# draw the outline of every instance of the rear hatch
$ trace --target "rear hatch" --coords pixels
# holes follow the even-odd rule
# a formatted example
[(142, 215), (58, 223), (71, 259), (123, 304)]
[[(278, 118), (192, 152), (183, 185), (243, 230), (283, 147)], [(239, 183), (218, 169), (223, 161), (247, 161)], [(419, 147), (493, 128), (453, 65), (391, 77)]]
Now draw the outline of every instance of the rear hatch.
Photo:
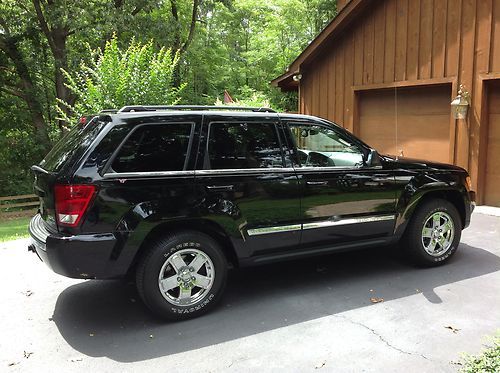
[(35, 177), (34, 184), (34, 192), (39, 198), (40, 204), (39, 211), (47, 229), (54, 232), (58, 230), (55, 213), (55, 208), (54, 187), (56, 183), (63, 184), (70, 183), (74, 170), (99, 133), (107, 123), (90, 117), (88, 123), (82, 120), (66, 134), (63, 138), (58, 141), (52, 149), (40, 163), (31, 167)]

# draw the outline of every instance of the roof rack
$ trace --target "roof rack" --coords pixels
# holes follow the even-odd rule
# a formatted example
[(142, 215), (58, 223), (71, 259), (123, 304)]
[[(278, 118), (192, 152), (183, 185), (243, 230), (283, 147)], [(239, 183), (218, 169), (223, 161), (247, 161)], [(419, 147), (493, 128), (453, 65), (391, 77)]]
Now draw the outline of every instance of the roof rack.
[(118, 109), (104, 109), (100, 111), (99, 114), (113, 114), (118, 112)]
[(229, 106), (218, 106), (200, 105), (196, 106), (188, 105), (171, 105), (163, 106), (148, 105), (144, 106), (125, 106), (118, 110), (117, 113), (134, 112), (154, 111), (169, 110), (225, 110), (246, 111), (261, 112), (276, 113), (276, 111), (272, 109), (264, 107), (251, 107)]

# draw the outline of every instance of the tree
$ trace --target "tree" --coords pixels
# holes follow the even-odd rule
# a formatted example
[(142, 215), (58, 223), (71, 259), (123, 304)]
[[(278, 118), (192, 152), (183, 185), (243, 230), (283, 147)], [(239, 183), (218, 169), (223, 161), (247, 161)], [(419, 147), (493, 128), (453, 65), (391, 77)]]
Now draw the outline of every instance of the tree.
[[(70, 102), (58, 101), (68, 110), (58, 110), (65, 121), (74, 121), (80, 115), (97, 113), (103, 109), (118, 108), (127, 105), (135, 104), (154, 105), (176, 104), (186, 84), (180, 84), (177, 88), (173, 84), (173, 74), (179, 61), (179, 55), (164, 47), (156, 51), (153, 42), (142, 44), (134, 41), (125, 49), (120, 49), (116, 37), (106, 43), (104, 50), (99, 49), (90, 52), (91, 56), (89, 63), (83, 61), (78, 71), (72, 73), (62, 70), (67, 82), (66, 87), (76, 97), (76, 102), (73, 106)], [(71, 117), (67, 116), (68, 111)]]

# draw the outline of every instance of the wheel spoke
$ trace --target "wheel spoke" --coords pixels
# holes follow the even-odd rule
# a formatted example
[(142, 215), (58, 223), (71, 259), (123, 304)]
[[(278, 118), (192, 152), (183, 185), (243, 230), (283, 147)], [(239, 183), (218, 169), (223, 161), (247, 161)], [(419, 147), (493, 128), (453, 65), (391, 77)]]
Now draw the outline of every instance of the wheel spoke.
[(191, 297), (191, 288), (186, 288), (182, 286), (180, 287), (179, 300), (185, 300)]
[(208, 288), (211, 282), (211, 280), (209, 277), (198, 274), (194, 274), (195, 280), (194, 282), (196, 286), (200, 287), (205, 289)]
[(448, 232), (452, 230), (452, 224), (449, 222), (445, 222), (447, 223), (443, 224), (442, 229), (443, 227), (443, 234)]
[(195, 258), (192, 261), (189, 266), (193, 268), (194, 270), (194, 274), (195, 272), (196, 274), (206, 261), (206, 259), (203, 255), (199, 254), (197, 254)]
[(441, 215), (437, 213), (433, 215), (433, 228), (438, 228), (440, 225)]
[(445, 236), (443, 236), (438, 239), (439, 244), (441, 247), (442, 248), (446, 247), (445, 246), (445, 244), (447, 240)]
[(181, 268), (186, 266), (186, 264), (185, 262), (180, 255), (176, 254), (170, 258), (170, 262), (177, 274), (179, 272)]
[(430, 251), (435, 251), (437, 241), (433, 240), (432, 239), (429, 243), (428, 248)]
[(164, 291), (168, 291), (178, 286), (179, 286), (177, 279), (177, 276), (171, 276), (169, 277), (164, 279), (160, 281), (160, 284), (163, 290)]
[(423, 237), (430, 238), (432, 235), (432, 228), (423, 228), (422, 235)]

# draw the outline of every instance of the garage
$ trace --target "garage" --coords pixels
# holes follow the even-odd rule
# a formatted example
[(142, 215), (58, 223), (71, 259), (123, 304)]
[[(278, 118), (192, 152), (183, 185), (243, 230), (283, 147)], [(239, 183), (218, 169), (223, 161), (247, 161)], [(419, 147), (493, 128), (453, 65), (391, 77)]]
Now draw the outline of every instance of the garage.
[(488, 118), (488, 126), (487, 149), (486, 164), (485, 187), (484, 198), (485, 204), (493, 206), (500, 206), (500, 82), (489, 86), (489, 92), (488, 107), (489, 111)]
[(405, 157), (431, 160), (441, 162), (450, 162), (450, 113), (451, 85), (447, 85), (360, 91), (358, 95), (359, 115), (359, 135), (363, 141), (382, 153), (394, 155), (401, 155)]

